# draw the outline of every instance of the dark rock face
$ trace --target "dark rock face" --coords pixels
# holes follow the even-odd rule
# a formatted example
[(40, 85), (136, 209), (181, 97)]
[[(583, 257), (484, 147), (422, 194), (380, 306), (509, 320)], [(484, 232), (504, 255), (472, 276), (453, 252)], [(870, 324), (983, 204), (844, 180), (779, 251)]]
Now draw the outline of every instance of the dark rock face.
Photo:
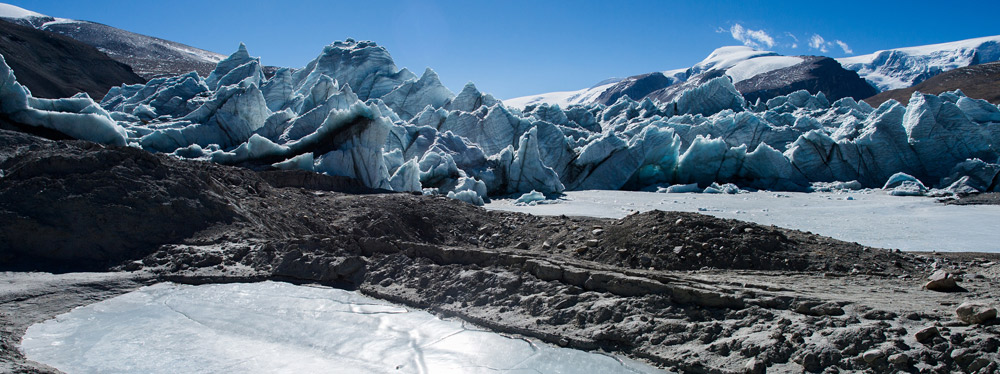
[(846, 97), (851, 97), (856, 100), (860, 100), (876, 94), (877, 90), (860, 77), (856, 72), (845, 69), (835, 60), (827, 57), (813, 56), (806, 56), (806, 61), (800, 64), (758, 75), (735, 84), (736, 88), (751, 103), (760, 99), (764, 101), (777, 96), (786, 95), (799, 90), (808, 90), (812, 95), (822, 91), (831, 102)]
[(7, 22), (0, 20), (0, 52), (14, 72), (19, 82), (29, 88), (35, 97), (56, 98), (68, 97), (80, 92), (85, 92), (96, 100), (100, 100), (111, 87), (126, 84), (133, 84), (146, 82), (143, 78), (134, 73), (130, 67), (114, 60), (95, 48), (65, 36)]
[(640, 100), (653, 92), (673, 84), (673, 79), (667, 77), (663, 74), (659, 72), (645, 74), (629, 77), (619, 82), (606, 90), (598, 97), (597, 102), (602, 104), (609, 105), (614, 103), (621, 97), (626, 95), (635, 100)]
[(918, 84), (908, 88), (886, 91), (864, 99), (869, 104), (876, 107), (891, 98), (903, 104), (907, 104), (913, 92), (918, 92), (937, 95), (943, 92), (959, 89), (970, 98), (983, 99), (995, 104), (1000, 104), (1000, 61), (986, 64), (963, 67), (936, 75)]

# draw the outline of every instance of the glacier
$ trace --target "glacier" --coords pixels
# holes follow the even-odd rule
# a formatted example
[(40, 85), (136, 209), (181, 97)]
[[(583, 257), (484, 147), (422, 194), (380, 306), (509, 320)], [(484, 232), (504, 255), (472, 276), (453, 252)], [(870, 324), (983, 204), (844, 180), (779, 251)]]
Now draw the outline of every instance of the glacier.
[(930, 45), (883, 50), (871, 54), (847, 57), (837, 59), (847, 70), (853, 70), (881, 91), (910, 87), (945, 71), (967, 66), (991, 62), (1000, 61), (1000, 36), (991, 36)]
[(220, 284), (195, 286), (161, 283), (76, 309), (28, 328), (21, 346), (27, 358), (67, 372), (131, 372), (154, 373), (200, 372), (281, 373), (322, 372), (347, 373), (545, 373), (588, 372), (617, 373), (658, 373), (657, 368), (624, 358), (552, 346), (532, 339), (506, 336), (469, 326), (459, 320), (442, 320), (427, 312), (410, 310), (351, 291), (274, 282), (248, 284)]
[[(373, 42), (348, 39), (325, 46), (318, 57), (301, 69), (283, 68), (266, 79), (261, 62), (242, 45), (204, 78), (195, 73), (154, 79), (145, 84), (115, 87), (98, 103), (84, 96), (54, 100), (34, 99), (5, 64), (0, 87), (3, 114), (20, 123), (52, 129), (80, 139), (115, 145), (127, 145), (187, 158), (261, 169), (297, 169), (355, 178), (371, 188), (448, 196), (479, 205), (499, 196), (519, 196), (534, 191), (548, 196), (574, 190), (654, 190), (718, 192), (735, 188), (758, 190), (811, 191), (819, 183), (842, 182), (870, 188), (881, 188), (899, 172), (919, 182), (906, 185), (915, 194), (950, 194), (1000, 190), (1000, 108), (985, 101), (968, 98), (960, 90), (936, 95), (914, 94), (908, 106), (891, 100), (876, 108), (848, 97), (832, 102), (822, 93), (797, 92), (750, 104), (735, 89), (732, 76), (721, 76), (696, 85), (669, 102), (619, 97), (614, 103), (562, 106), (541, 104), (512, 109), (469, 82), (457, 96), (444, 86), (431, 68), (419, 76), (395, 65), (387, 50)], [(777, 59), (761, 69), (793, 63), (765, 53), (756, 59)]]

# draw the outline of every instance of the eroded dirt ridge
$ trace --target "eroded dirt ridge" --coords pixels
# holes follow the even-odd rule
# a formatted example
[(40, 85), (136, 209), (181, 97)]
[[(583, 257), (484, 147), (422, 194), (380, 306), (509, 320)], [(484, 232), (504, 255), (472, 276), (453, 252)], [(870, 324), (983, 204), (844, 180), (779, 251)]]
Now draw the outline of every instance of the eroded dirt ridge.
[[(957, 321), (954, 310), (963, 300), (996, 301), (1000, 292), (990, 285), (1000, 274), (1000, 265), (975, 258), (952, 260), (876, 249), (801, 232), (690, 213), (646, 212), (618, 220), (572, 217), (539, 217), (516, 213), (487, 211), (456, 200), (401, 194), (346, 194), (335, 191), (364, 189), (351, 180), (271, 171), (265, 173), (80, 142), (53, 142), (6, 132), (0, 160), (0, 253), (11, 270), (124, 270), (129, 280), (99, 287), (85, 281), (66, 289), (102, 289), (101, 293), (83, 292), (63, 308), (124, 292), (140, 284), (169, 280), (190, 283), (276, 279), (357, 289), (366, 294), (462, 318), (499, 331), (526, 335), (564, 346), (620, 352), (676, 371), (713, 373), (830, 371), (991, 372), (998, 370), (998, 326), (993, 322), (971, 325)], [(61, 312), (56, 291), (25, 291), (3, 297), (4, 361), (15, 370), (40, 370), (11, 350), (29, 324)], [(938, 293), (920, 289), (926, 275), (941, 268), (963, 277), (964, 293)], [(47, 233), (29, 239), (27, 232)]]

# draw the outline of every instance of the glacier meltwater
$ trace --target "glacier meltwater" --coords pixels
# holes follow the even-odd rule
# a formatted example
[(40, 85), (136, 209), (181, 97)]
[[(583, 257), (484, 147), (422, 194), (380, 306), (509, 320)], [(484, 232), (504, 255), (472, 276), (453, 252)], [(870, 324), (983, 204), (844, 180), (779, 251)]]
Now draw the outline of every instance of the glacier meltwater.
[(515, 338), (481, 330), (454, 320), (442, 320), (426, 312), (415, 311), (349, 291), (327, 288), (300, 286), (277, 282), (193, 286), (162, 283), (77, 309), (30, 327), (24, 336), (22, 348), (28, 359), (46, 364), (68, 373), (112, 372), (157, 373), (235, 372), (244, 373), (572, 373), (582, 372), (619, 373), (650, 373), (659, 371), (643, 364), (610, 356), (551, 346), (529, 339)]

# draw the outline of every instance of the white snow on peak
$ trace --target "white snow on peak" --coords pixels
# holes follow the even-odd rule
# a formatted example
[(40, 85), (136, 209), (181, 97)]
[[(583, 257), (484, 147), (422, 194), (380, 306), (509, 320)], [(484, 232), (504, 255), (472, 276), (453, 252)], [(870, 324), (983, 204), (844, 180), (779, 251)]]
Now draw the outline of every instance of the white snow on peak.
[(44, 29), (51, 26), (61, 24), (65, 24), (82, 23), (82, 21), (72, 19), (62, 18), (57, 17), (52, 21), (46, 22), (42, 24), (39, 28)]
[[(666, 76), (675, 78), (676, 82), (682, 82), (694, 75), (711, 70), (726, 70), (726, 75), (732, 77), (734, 84), (760, 74), (795, 65), (804, 61), (801, 57), (783, 56), (771, 51), (761, 51), (745, 46), (724, 46), (716, 49), (703, 60), (689, 68), (680, 68), (661, 72)], [(567, 91), (553, 92), (526, 96), (503, 100), (504, 104), (512, 107), (523, 108), (528, 105), (546, 103), (552, 105), (559, 105), (563, 108), (572, 105), (593, 103), (605, 91), (613, 86), (621, 79), (605, 81), (610, 83), (597, 85), (590, 88), (573, 91)]]
[(532, 95), (502, 100), (505, 105), (516, 108), (523, 108), (529, 105), (546, 103), (552, 105), (558, 105), (563, 108), (565, 108), (570, 105), (585, 104), (593, 102), (602, 93), (609, 88), (615, 85), (617, 81), (605, 84), (581, 90), (553, 92), (536, 95)]
[(857, 71), (859, 75), (872, 83), (881, 91), (909, 87), (942, 72), (973, 64), (991, 62), (1000, 60), (1000, 35), (943, 43), (878, 51), (871, 54), (836, 59), (847, 69)]
[(41, 17), (48, 17), (48, 16), (12, 5), (4, 3), (0, 3), (0, 18), (18, 18)]
[[(732, 77), (734, 84), (760, 74), (795, 65), (804, 61), (801, 57), (783, 56), (771, 51), (761, 51), (745, 46), (727, 46), (716, 49), (705, 59), (691, 68), (689, 76), (711, 70), (726, 70), (726, 75)], [(668, 75), (675, 74), (678, 70), (663, 72)]]

